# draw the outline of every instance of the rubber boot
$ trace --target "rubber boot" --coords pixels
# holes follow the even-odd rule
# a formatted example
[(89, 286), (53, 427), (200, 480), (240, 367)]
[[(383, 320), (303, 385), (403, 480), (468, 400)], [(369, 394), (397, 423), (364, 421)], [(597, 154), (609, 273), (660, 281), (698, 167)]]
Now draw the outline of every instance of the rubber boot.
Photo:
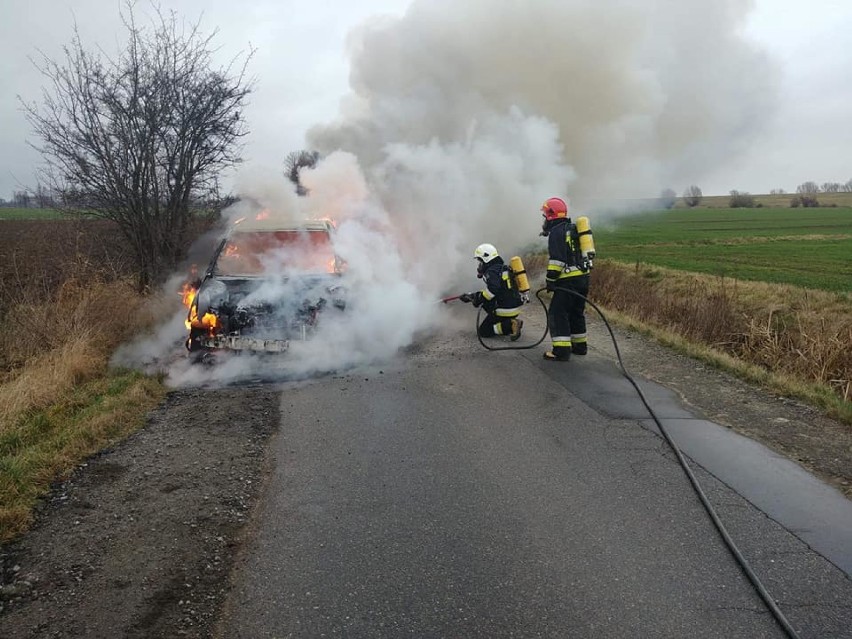
[(572, 343), (572, 353), (576, 355), (586, 355), (588, 351), (587, 343), (583, 342), (578, 343)]
[(569, 361), (570, 359), (571, 351), (566, 348), (564, 352), (556, 353), (555, 354), (553, 350), (545, 352), (543, 355), (543, 359), (550, 361)]
[(523, 320), (517, 319), (512, 319), (512, 331), (510, 335), (510, 341), (516, 341), (520, 338), (523, 325)]

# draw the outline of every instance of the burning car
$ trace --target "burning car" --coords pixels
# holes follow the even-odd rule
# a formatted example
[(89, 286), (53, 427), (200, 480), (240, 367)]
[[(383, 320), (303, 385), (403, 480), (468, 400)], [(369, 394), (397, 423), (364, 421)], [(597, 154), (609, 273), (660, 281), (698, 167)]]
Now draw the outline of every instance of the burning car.
[(333, 251), (334, 227), (330, 221), (307, 221), (296, 224), (281, 223), (261, 213), (256, 218), (238, 221), (219, 245), (200, 283), (184, 291), (184, 301), (189, 308), (186, 324), (190, 332), (185, 345), (189, 352), (202, 355), (219, 351), (243, 351), (282, 352), (288, 350), (290, 340), (306, 340), (316, 329), (323, 314), (345, 309), (345, 291), (342, 280), (344, 264)]

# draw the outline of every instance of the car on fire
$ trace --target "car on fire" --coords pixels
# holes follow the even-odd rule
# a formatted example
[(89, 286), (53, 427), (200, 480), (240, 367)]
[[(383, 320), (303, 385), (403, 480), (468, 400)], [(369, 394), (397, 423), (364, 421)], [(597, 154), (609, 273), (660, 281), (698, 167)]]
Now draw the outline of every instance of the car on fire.
[(321, 317), (328, 313), (342, 312), (345, 308), (344, 264), (334, 251), (335, 225), (325, 220), (288, 223), (260, 214), (255, 218), (238, 221), (218, 246), (205, 273), (189, 295), (187, 325), (189, 333), (185, 346), (191, 354), (203, 356), (219, 352), (283, 352), (288, 350), (291, 340), (307, 340), (317, 329)]

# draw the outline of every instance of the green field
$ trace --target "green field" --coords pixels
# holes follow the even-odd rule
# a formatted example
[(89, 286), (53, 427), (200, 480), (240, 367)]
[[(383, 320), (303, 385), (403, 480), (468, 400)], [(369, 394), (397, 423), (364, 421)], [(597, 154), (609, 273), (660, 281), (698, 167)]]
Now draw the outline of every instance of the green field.
[(812, 208), (696, 209), (646, 212), (606, 222), (592, 222), (598, 256), (632, 263), (641, 262), (683, 270), (744, 279), (788, 284), (845, 293), (852, 292), (852, 208)]
[(63, 214), (52, 209), (26, 208), (12, 208), (0, 207), (0, 220), (4, 220), (57, 219), (65, 217)]

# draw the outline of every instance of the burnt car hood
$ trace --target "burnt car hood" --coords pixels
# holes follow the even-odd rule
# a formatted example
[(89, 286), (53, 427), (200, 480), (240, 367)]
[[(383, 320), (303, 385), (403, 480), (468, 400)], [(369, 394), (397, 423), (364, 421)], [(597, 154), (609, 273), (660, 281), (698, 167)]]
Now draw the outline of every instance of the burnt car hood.
[(212, 313), (217, 319), (218, 333), (225, 335), (239, 335), (275, 339), (305, 338), (306, 331), (316, 327), (320, 313), (324, 314), (332, 310), (342, 311), (346, 304), (341, 275), (331, 274), (309, 275), (290, 278), (279, 278), (244, 276), (211, 276), (203, 281), (197, 293), (197, 311), (199, 318), (206, 313)]

